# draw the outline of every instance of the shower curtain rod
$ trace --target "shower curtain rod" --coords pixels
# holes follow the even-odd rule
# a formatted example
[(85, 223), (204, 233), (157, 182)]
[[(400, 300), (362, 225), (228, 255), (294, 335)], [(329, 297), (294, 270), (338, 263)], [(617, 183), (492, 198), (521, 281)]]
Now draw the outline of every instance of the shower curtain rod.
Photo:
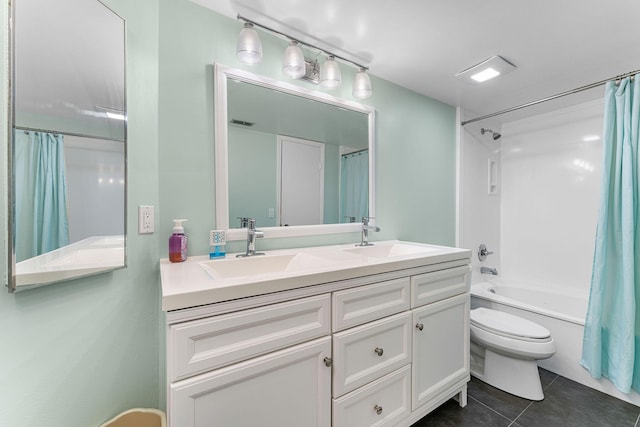
[(362, 149), (354, 151), (347, 153), (341, 155), (344, 156), (355, 154), (359, 154), (363, 153), (363, 152), (368, 150), (368, 148), (363, 148), (365, 149)]
[(586, 85), (534, 101), (523, 104), (496, 112), (461, 122), (461, 126), (478, 121), (493, 117), (535, 105), (562, 97), (584, 91), (603, 85), (612, 80), (619, 80), (640, 73), (640, 70), (636, 70), (604, 80)]
[(126, 142), (122, 139), (110, 137), (106, 137), (95, 136), (84, 134), (69, 132), (62, 132), (53, 130), (37, 128), (28, 127), (20, 126), (13, 127), (17, 130), (21, 130), (27, 132), (52, 133), (50, 134), (58, 135), (58, 134), (66, 136), (81, 137), (91, 139), (99, 139), (107, 141), (122, 142)]

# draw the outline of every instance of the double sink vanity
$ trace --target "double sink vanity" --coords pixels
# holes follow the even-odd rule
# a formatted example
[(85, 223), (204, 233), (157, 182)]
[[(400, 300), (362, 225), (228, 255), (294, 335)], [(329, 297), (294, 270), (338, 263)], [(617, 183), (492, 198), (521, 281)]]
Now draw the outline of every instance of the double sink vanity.
[(167, 382), (167, 408), (170, 426), (326, 426), (410, 426), (447, 400), (457, 395), (461, 406), (466, 405), (466, 385), (469, 379), (469, 265), (471, 252), (467, 250), (409, 242), (387, 241), (364, 247), (342, 245), (271, 251), (262, 256), (210, 260), (206, 257), (191, 257), (186, 262), (174, 264), (161, 260), (162, 306), (166, 314)]

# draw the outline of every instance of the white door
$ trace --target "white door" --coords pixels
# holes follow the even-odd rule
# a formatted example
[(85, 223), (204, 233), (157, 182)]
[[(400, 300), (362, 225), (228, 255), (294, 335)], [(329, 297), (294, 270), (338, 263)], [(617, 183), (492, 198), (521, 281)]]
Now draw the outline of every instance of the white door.
[(413, 410), (430, 401), (439, 394), (461, 381), (468, 381), (469, 374), (469, 295), (465, 293), (418, 308), (413, 310), (414, 336), (413, 348), (412, 403)]
[(283, 136), (278, 136), (278, 146), (279, 210), (279, 226), (307, 225), (318, 224), (323, 224), (324, 180), (324, 144), (318, 142)]
[(249, 427), (253, 426), (276, 427), (329, 427), (331, 422), (331, 368), (326, 366), (324, 359), (331, 356), (331, 337), (325, 337), (252, 359), (172, 384), (170, 391), (171, 409), (169, 415), (171, 427)]

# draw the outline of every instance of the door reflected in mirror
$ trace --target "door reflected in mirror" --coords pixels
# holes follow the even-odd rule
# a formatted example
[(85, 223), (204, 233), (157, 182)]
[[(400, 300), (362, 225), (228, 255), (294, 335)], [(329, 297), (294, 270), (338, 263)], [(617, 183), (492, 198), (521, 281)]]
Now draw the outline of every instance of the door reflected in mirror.
[[(220, 88), (216, 93), (216, 104), (226, 108), (224, 122), (216, 125), (225, 126), (224, 133), (217, 128), (216, 153), (227, 153), (227, 174), (216, 185), (217, 216), (224, 214), (224, 220), (218, 216), (217, 226), (223, 228), (241, 228), (241, 217), (253, 217), (260, 228), (311, 226), (360, 222), (363, 216), (370, 216), (370, 196), (374, 190), (370, 180), (373, 110), (365, 106), (241, 71), (216, 66), (217, 82), (223, 81), (226, 94)], [(224, 190), (228, 191), (228, 211), (221, 210), (220, 206), (225, 204)], [(224, 169), (223, 159), (217, 158), (217, 169)]]
[(12, 172), (12, 185), (10, 191), (11, 208), (8, 231), (12, 242), (8, 284), (9, 292), (113, 270), (125, 266), (126, 133), (125, 58), (125, 21), (98, 0), (64, 0), (53, 2), (34, 0), (19, 0), (13, 3), (12, 52), (12, 118), (13, 136), (10, 147), (9, 168)]

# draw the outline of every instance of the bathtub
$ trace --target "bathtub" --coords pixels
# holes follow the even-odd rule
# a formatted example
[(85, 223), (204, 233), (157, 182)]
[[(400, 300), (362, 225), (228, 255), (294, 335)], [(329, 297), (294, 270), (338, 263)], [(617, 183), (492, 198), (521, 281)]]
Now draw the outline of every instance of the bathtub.
[(547, 287), (518, 284), (501, 278), (471, 285), (471, 308), (485, 307), (513, 314), (540, 324), (549, 330), (556, 344), (557, 350), (553, 357), (538, 362), (539, 366), (570, 379), (640, 407), (640, 394), (634, 392), (627, 394), (620, 392), (606, 379), (593, 379), (590, 375), (580, 364), (584, 326), (588, 301), (587, 292), (568, 292)]

